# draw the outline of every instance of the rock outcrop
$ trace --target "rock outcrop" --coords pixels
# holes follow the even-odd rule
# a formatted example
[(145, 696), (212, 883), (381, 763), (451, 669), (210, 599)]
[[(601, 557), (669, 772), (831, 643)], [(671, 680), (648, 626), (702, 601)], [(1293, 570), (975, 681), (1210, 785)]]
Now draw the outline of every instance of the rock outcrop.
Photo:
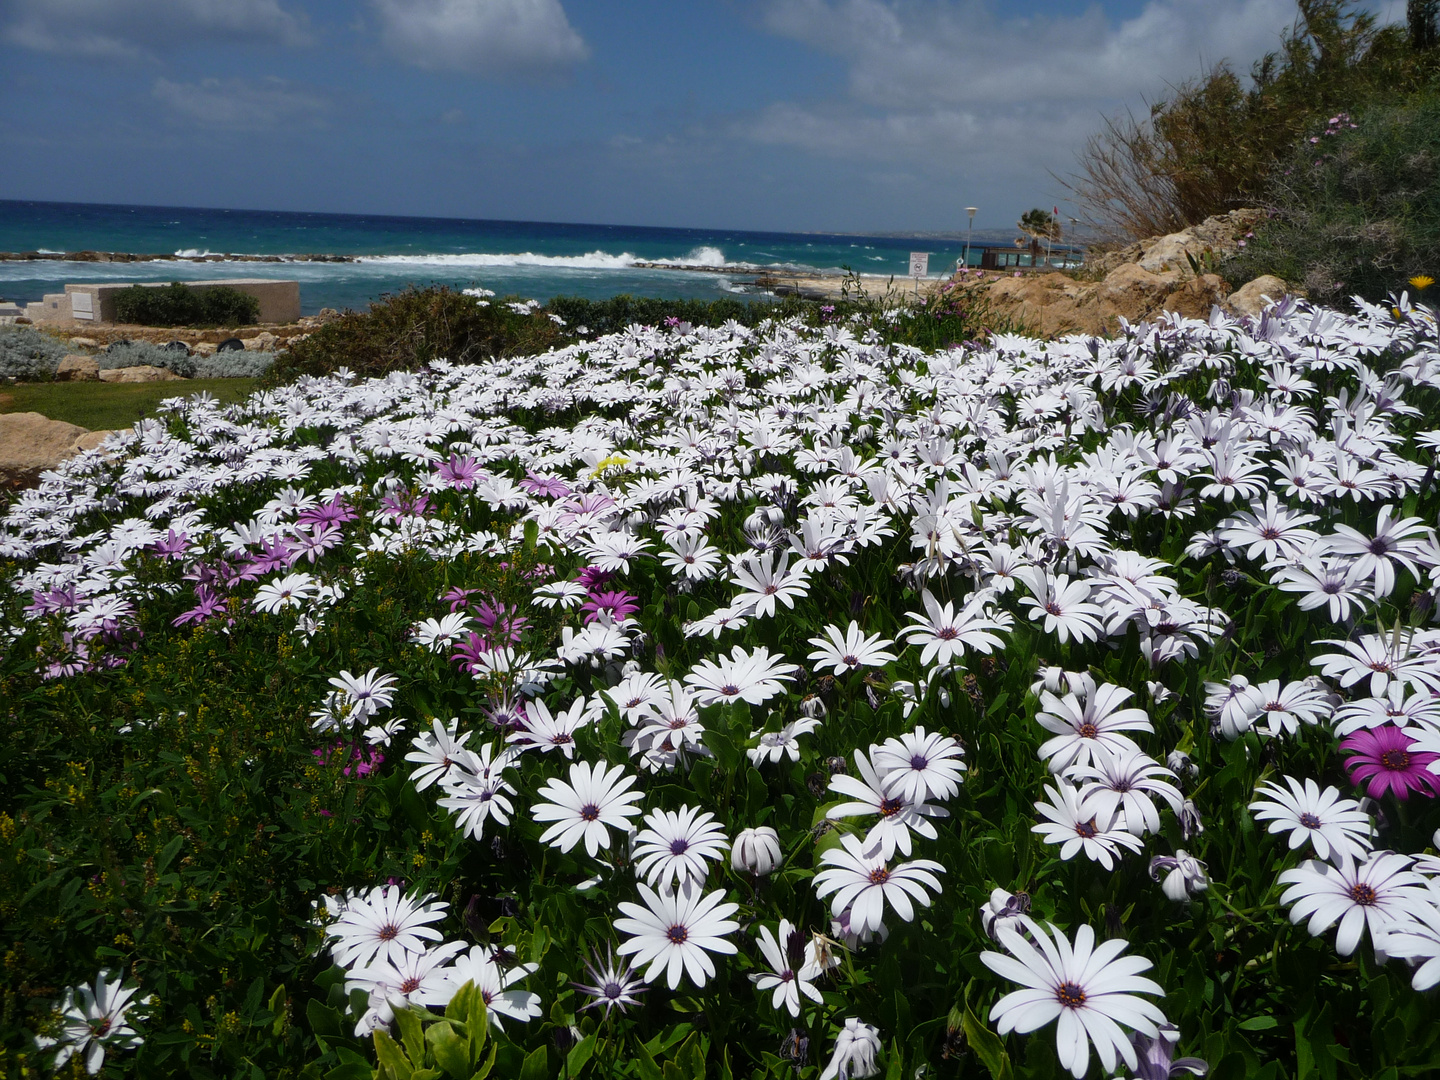
[(54, 378), (58, 381), (94, 381), (100, 378), (98, 362), (94, 357), (76, 354), (64, 356), (57, 367)]
[(1288, 291), (1284, 282), (1275, 277), (1262, 277), (1231, 294), (1229, 285), (1211, 270), (1226, 256), (1238, 250), (1248, 231), (1265, 216), (1264, 211), (1243, 209), (1214, 217), (1181, 232), (1147, 240), (1091, 259), (1086, 270), (1102, 278), (1086, 282), (1059, 272), (1035, 272), (1009, 277), (971, 277), (963, 274), (952, 287), (978, 293), (999, 320), (1009, 320), (1027, 332), (1047, 337), (1076, 333), (1105, 335), (1117, 332), (1122, 319), (1130, 323), (1153, 321), (1167, 313), (1204, 319), (1216, 304), (1235, 314), (1258, 315), (1264, 306), (1263, 295), (1277, 301)]
[(85, 428), (62, 421), (52, 420), (37, 412), (0, 413), (0, 467), (17, 470), (39, 470), (53, 467), (74, 454), (76, 440), (91, 433)]
[(109, 369), (99, 371), (99, 379), (104, 382), (121, 383), (141, 383), (183, 380), (184, 377), (166, 369), (148, 365), (136, 365), (128, 367)]

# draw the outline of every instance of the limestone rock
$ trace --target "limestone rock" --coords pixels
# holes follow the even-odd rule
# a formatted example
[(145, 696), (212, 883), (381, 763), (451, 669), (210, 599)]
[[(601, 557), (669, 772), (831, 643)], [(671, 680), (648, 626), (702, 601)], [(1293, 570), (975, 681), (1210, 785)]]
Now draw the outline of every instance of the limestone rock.
[(114, 429), (102, 429), (94, 431), (87, 432), (77, 437), (72, 444), (72, 452), (77, 453), (99, 447), (109, 435), (114, 434)]
[(275, 334), (268, 331), (264, 331), (255, 336), (244, 340), (243, 346), (246, 351), (273, 351), (277, 339)]
[(0, 414), (0, 469), (35, 470), (52, 468), (72, 455), (76, 440), (89, 433), (82, 427), (61, 421), (53, 420), (34, 412)]
[(209, 357), (215, 355), (218, 347), (217, 343), (207, 342), (201, 342), (194, 345), (193, 350), (195, 355), (203, 357)]
[(150, 382), (183, 380), (183, 377), (171, 371), (150, 365), (139, 365), (128, 367), (103, 370), (99, 372), (100, 381), (118, 383), (146, 383)]
[(55, 377), (57, 381), (94, 381), (100, 378), (98, 362), (95, 358), (88, 356), (74, 354), (63, 357), (56, 370)]
[(99, 348), (99, 343), (97, 340), (85, 337), (76, 336), (69, 339), (70, 346), (76, 348)]
[(1273, 275), (1263, 275), (1242, 286), (1230, 295), (1226, 306), (1235, 315), (1258, 317), (1271, 302), (1279, 300), (1291, 291), (1283, 280)]

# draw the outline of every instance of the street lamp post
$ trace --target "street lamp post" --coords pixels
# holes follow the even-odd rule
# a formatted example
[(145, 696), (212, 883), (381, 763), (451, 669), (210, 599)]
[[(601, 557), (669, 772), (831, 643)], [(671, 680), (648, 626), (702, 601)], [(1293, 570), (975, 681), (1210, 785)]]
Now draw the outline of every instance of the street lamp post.
[(967, 237), (964, 260), (967, 272), (969, 268), (969, 258), (971, 243), (971, 235), (973, 232), (973, 220), (979, 208), (973, 206), (965, 208), (968, 216)]

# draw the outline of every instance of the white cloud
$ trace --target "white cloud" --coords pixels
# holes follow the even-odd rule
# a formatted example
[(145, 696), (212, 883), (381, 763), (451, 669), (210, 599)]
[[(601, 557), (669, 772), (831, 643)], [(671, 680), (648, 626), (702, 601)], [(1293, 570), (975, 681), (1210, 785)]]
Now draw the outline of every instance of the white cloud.
[(848, 93), (843, 100), (776, 103), (731, 128), (735, 135), (766, 145), (793, 146), (819, 155), (900, 162), (928, 177), (989, 174), (990, 181), (1027, 176), (1047, 187), (1044, 171), (1068, 172), (1076, 150), (1099, 125), (1100, 116), (1127, 107), (1139, 109), (1174, 85), (1225, 59), (1244, 75), (1254, 60), (1279, 46), (1281, 32), (1294, 21), (1294, 0), (1151, 0), (1132, 18), (1113, 23), (1097, 3), (1075, 16), (1002, 17), (1003, 6), (976, 0), (770, 0), (764, 18), (767, 29), (842, 59), (848, 72)]
[(450, 70), (479, 75), (514, 73), (530, 74), (565, 69), (587, 58), (589, 47), (571, 25), (559, 0), (372, 0), (381, 22), (382, 39), (393, 53), (407, 63), (429, 70)]
[(16, 45), (37, 51), (94, 56), (139, 56), (160, 48), (198, 40), (256, 41), (289, 45), (300, 45), (308, 41), (307, 19), (283, 8), (278, 0), (0, 0), (0, 35)]
[(168, 108), (176, 119), (205, 127), (241, 131), (272, 131), (283, 126), (294, 127), (313, 126), (321, 122), (331, 106), (326, 98), (277, 78), (266, 78), (254, 83), (239, 79), (204, 79), (197, 83), (177, 83), (160, 77), (152, 88), (152, 95)]

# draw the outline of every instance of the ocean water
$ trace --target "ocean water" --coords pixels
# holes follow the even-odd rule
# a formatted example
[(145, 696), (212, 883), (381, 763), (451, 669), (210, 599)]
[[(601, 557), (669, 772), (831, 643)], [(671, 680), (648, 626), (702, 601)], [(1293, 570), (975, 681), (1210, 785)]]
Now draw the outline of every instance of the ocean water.
[(761, 295), (753, 278), (767, 270), (798, 270), (840, 275), (847, 266), (860, 273), (907, 275), (910, 251), (929, 251), (932, 276), (954, 266), (964, 252), (965, 238), (803, 234), (385, 216), (0, 201), (0, 252), (68, 252), (89, 250), (135, 253), (352, 256), (356, 262), (168, 261), (99, 264), (41, 260), (0, 261), (0, 299), (27, 302), (79, 282), (194, 280), (227, 277), (265, 277), (300, 280), (302, 309), (311, 314), (323, 307), (360, 309), (373, 300), (411, 284), (485, 288), (543, 300), (562, 293), (598, 299), (620, 294), (710, 299)]

